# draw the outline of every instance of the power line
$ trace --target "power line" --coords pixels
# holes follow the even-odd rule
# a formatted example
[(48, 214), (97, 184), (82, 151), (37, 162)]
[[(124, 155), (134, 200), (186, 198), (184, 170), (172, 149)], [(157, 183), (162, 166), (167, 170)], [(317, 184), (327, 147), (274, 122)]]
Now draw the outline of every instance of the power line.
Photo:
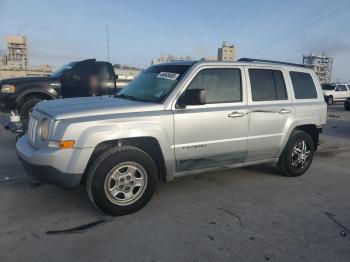
[(106, 38), (107, 44), (106, 42), (107, 46), (107, 60), (109, 63), (110, 59), (110, 55), (109, 40), (109, 28), (107, 24), (106, 31)]

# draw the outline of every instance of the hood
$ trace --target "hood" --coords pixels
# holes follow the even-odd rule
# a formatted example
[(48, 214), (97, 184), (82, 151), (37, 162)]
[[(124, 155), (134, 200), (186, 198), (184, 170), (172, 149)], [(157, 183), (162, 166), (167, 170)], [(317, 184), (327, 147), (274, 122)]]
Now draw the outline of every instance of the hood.
[(36, 107), (39, 111), (51, 116), (55, 120), (83, 117), (106, 115), (116, 114), (123, 113), (128, 113), (152, 111), (158, 111), (164, 109), (164, 104), (159, 104), (149, 103), (133, 101), (119, 98), (104, 96), (100, 96), (98, 97), (86, 97), (62, 99), (53, 100), (40, 102)]
[(40, 77), (28, 76), (29, 77), (24, 77), (8, 78), (0, 80), (1, 84), (19, 84), (32, 83), (42, 82), (57, 81), (57, 79), (50, 76), (44, 76)]

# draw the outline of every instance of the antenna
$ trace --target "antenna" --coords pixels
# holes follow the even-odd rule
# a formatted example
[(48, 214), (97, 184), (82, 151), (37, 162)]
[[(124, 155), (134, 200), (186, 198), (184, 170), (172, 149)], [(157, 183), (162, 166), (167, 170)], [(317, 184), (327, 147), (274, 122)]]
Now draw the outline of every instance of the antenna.
[(109, 28), (107, 24), (106, 31), (106, 40), (107, 44), (106, 42), (107, 46), (107, 61), (110, 62), (110, 57), (109, 42)]

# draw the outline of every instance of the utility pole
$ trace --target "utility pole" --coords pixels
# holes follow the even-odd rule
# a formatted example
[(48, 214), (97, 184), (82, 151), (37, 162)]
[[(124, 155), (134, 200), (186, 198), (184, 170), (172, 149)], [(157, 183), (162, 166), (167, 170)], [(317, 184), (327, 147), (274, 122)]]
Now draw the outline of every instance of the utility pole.
[(109, 28), (107, 24), (106, 30), (106, 34), (107, 48), (107, 61), (110, 62), (110, 57), (109, 42)]

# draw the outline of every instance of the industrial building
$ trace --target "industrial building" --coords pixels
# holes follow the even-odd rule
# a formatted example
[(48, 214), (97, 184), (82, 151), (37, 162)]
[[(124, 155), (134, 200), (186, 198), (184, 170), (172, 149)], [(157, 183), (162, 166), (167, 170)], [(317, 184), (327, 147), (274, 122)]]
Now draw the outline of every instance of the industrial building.
[(5, 39), (7, 43), (7, 53), (5, 61), (7, 66), (7, 69), (12, 70), (23, 70), (27, 69), (29, 64), (28, 53), (28, 48), (27, 44), (26, 37), (22, 36), (15, 36), (11, 35), (13, 36), (6, 36)]
[(321, 84), (328, 83), (330, 82), (331, 78), (333, 59), (333, 58), (328, 57), (326, 53), (322, 53), (321, 55), (317, 55), (314, 53), (309, 54), (311, 55), (303, 55), (303, 64), (308, 67), (313, 69), (318, 77)]
[(46, 75), (52, 73), (53, 69), (50, 65), (43, 65), (32, 67), (29, 64), (29, 54), (27, 41), (26, 37), (22, 36), (13, 35), (5, 36), (6, 46), (6, 54), (0, 58), (0, 79), (3, 78), (18, 77), (32, 75)]
[(236, 61), (237, 59), (237, 51), (235, 46), (226, 41), (224, 41), (222, 47), (221, 46), (218, 50), (218, 61)]

